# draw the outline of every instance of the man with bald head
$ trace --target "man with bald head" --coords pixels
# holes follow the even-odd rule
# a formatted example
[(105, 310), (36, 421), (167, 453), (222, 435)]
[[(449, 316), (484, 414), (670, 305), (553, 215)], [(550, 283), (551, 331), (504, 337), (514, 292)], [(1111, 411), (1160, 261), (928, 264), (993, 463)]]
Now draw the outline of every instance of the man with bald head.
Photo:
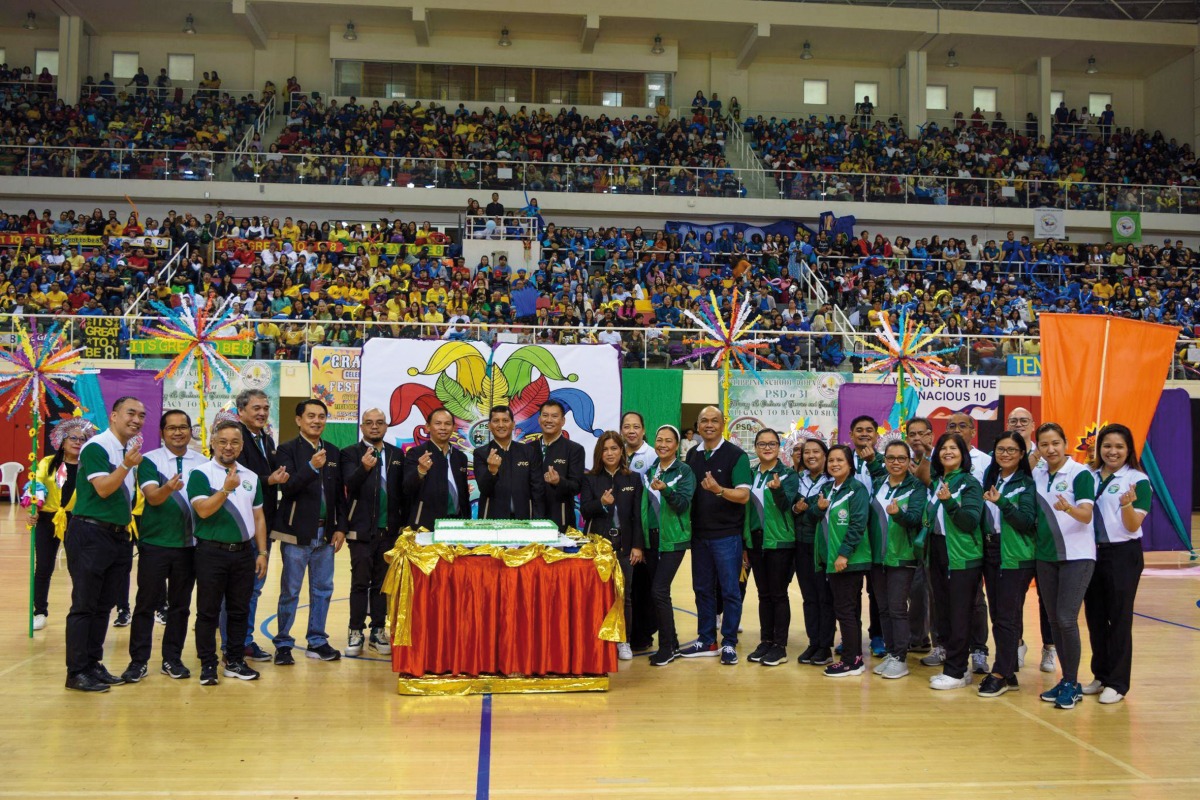
[(347, 656), (360, 656), (364, 645), (364, 627), (368, 610), (371, 614), (369, 647), (382, 655), (390, 654), (390, 643), (386, 633), (386, 602), (381, 590), (388, 567), (384, 556), (394, 545), (403, 517), (401, 506), (403, 455), (398, 448), (384, 441), (387, 428), (386, 417), (380, 409), (372, 408), (363, 413), (361, 418), (362, 440), (342, 450), (341, 468), (347, 496), (346, 542), (350, 552), (351, 570), (350, 606)]
[[(752, 477), (749, 459), (744, 451), (724, 438), (725, 420), (719, 409), (709, 406), (700, 411), (696, 428), (703, 442), (687, 454), (686, 463), (696, 476), (697, 488), (691, 505), (693, 586), (696, 596), (698, 619), (698, 639), (680, 650), (681, 657), (719, 656), (722, 665), (737, 665), (736, 643), (742, 605), (741, 588), (739, 584), (746, 505), (750, 498)], [(721, 641), (718, 648), (716, 624), (718, 595), (723, 603)]]
[(1007, 429), (1020, 434), (1027, 444), (1030, 467), (1033, 468), (1041, 458), (1037, 453), (1036, 436), (1036, 426), (1031, 412), (1026, 408), (1019, 406), (1014, 408), (1009, 412), (1007, 420)]

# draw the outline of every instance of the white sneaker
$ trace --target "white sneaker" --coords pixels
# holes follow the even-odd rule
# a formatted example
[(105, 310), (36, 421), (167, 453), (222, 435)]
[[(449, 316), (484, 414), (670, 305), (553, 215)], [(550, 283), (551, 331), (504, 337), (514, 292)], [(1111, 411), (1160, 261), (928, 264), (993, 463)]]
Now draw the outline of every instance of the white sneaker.
[(944, 663), (946, 653), (944, 648), (940, 646), (936, 646), (928, 655), (920, 659), (920, 663), (925, 666), (933, 667), (940, 666)]
[(956, 679), (944, 673), (942, 673), (933, 677), (930, 681), (930, 688), (936, 690), (950, 690), (969, 687), (971, 684), (971, 674), (966, 672), (962, 678)]
[(907, 676), (909, 672), (906, 662), (893, 657), (891, 658), (881, 676), (886, 679), (898, 679)]
[(1043, 647), (1040, 665), (1040, 671), (1047, 673), (1054, 673), (1056, 670), (1056, 649), (1052, 646), (1048, 647)]
[(44, 629), (47, 625), (48, 620), (46, 615), (42, 614), (34, 615), (32, 626), (34, 631), (39, 631)]
[(1023, 668), (1028, 647), (1023, 641), (1018, 645), (1017, 656), (1017, 666), (1018, 670)]
[(887, 654), (882, 661), (873, 668), (873, 674), (878, 675), (883, 675), (887, 667), (894, 659), (893, 655)]
[(348, 642), (345, 651), (345, 655), (350, 656), (357, 656), (361, 655), (364, 644), (364, 636), (361, 630), (350, 629), (348, 632)]
[(1099, 703), (1104, 704), (1113, 704), (1121, 702), (1124, 698), (1124, 696), (1111, 687), (1105, 687), (1101, 693), (1099, 699)]
[(633, 657), (631, 646), (626, 642), (622, 642), (617, 644), (618, 659), (622, 661), (631, 661)]
[(1082, 687), (1082, 692), (1084, 695), (1089, 696), (1101, 694), (1105, 687), (1103, 685), (1098, 679), (1094, 679), (1092, 682)]

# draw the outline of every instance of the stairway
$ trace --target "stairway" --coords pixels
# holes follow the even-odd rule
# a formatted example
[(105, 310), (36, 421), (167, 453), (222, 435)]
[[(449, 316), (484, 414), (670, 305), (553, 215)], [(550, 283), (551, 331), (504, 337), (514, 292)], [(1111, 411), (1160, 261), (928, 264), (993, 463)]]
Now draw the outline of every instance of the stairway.
[(758, 199), (778, 199), (780, 195), (779, 188), (775, 180), (763, 168), (761, 161), (745, 136), (739, 124), (733, 124), (730, 128), (730, 135), (726, 143), (725, 154), (726, 160), (732, 168), (740, 170), (739, 174), (748, 197)]

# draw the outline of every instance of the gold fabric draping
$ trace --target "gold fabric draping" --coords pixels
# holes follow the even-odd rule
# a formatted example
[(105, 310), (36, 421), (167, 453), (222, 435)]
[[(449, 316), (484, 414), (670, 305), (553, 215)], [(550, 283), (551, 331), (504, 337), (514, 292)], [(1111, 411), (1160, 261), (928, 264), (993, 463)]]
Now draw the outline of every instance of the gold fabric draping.
[(581, 677), (521, 677), (481, 676), (477, 678), (460, 676), (415, 678), (402, 676), (398, 680), (398, 694), (409, 696), (460, 696), (485, 693), (494, 694), (556, 693), (563, 692), (607, 691), (609, 687), (608, 676)]

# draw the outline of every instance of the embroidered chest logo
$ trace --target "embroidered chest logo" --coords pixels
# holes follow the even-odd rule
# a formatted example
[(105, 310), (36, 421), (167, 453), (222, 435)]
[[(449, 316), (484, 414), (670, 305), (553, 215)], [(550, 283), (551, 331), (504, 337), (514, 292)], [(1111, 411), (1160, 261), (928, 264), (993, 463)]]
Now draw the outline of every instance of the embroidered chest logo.
[(1062, 480), (1056, 483), (1054, 487), (1056, 491), (1066, 491), (1068, 487), (1066, 480)]
[(1107, 488), (1107, 493), (1112, 494), (1118, 494), (1121, 488), (1118, 484), (1114, 483)]
[(843, 508), (844, 509), (839, 509), (837, 517), (839, 523), (847, 523), (849, 519), (849, 513), (847, 509)]

